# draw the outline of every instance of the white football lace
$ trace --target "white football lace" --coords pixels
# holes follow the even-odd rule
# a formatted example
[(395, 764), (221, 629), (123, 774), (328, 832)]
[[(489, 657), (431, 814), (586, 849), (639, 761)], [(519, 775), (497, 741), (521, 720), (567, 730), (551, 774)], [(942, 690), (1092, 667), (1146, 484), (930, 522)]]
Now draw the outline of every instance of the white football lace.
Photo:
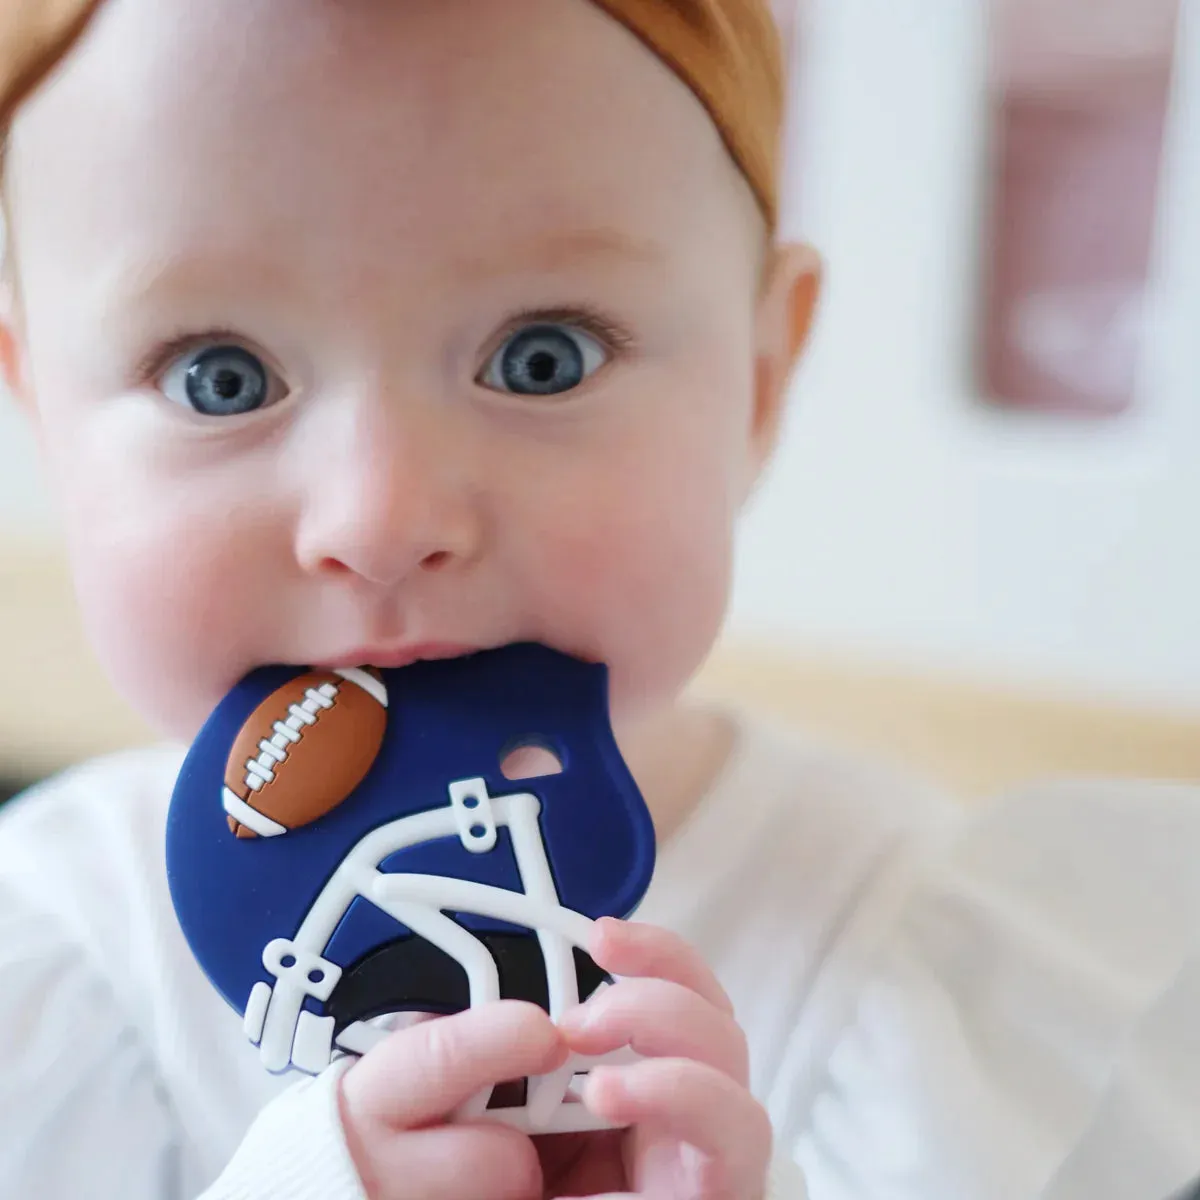
[(304, 703), (290, 705), (288, 720), (274, 723), (274, 737), (259, 743), (260, 756), (247, 760), (245, 782), (247, 787), (256, 792), (275, 779), (275, 770), (286, 761), (290, 748), (299, 742), (305, 729), (315, 724), (321, 711), (332, 708), (339, 689), (338, 684), (326, 683), (317, 688), (306, 689)]

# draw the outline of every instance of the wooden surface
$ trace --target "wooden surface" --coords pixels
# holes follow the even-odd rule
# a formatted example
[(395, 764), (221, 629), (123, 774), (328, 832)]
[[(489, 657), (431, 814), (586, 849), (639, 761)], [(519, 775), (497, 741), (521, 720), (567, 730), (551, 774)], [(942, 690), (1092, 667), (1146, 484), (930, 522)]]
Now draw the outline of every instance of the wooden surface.
[(701, 691), (733, 697), (791, 724), (813, 730), (838, 743), (866, 749), (904, 763), (971, 796), (1033, 780), (1065, 776), (1149, 777), (1200, 781), (1200, 716), (1122, 707), (995, 687), (983, 683), (911, 674), (833, 660), (814, 654), (795, 657), (762, 647), (737, 646), (718, 652), (699, 682)]
[[(732, 698), (837, 742), (894, 758), (971, 795), (1049, 775), (1105, 774), (1200, 779), (1200, 717), (1122, 709), (1032, 696), (954, 680), (920, 677), (771, 648), (727, 645), (720, 648), (696, 684), (704, 695)], [(0, 557), (0, 649), (8, 666), (6, 686), (0, 689), (0, 777), (33, 777), (94, 754), (146, 741), (150, 733), (108, 686), (80, 632), (68, 581), (58, 559), (11, 546)]]

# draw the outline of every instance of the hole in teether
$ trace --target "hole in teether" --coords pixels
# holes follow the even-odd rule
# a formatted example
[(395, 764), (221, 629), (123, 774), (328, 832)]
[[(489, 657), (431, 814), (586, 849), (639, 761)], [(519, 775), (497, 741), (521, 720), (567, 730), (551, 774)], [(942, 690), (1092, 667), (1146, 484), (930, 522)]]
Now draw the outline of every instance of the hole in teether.
[(501, 771), (505, 778), (514, 781), (562, 774), (564, 767), (560, 758), (545, 741), (534, 737), (523, 739), (509, 748), (501, 757)]
[(323, 970), (319, 969), (315, 969), (309, 972), (308, 977), (309, 982), (316, 984), (322, 983), (325, 977)]
[(487, 1106), (489, 1110), (522, 1107), (527, 1103), (528, 1089), (528, 1079), (502, 1082), (494, 1087), (489, 1102)]
[(470, 827), (469, 833), (472, 838), (481, 839), (485, 837), (488, 831), (484, 825), (476, 824)]
[(478, 797), (471, 795), (464, 798), (462, 802), (465, 809), (476, 809), (479, 805), (479, 801)]
[(296, 960), (294, 956), (290, 955), (286, 955), (281, 958), (280, 963), (281, 967), (285, 969), (292, 969), (296, 964)]

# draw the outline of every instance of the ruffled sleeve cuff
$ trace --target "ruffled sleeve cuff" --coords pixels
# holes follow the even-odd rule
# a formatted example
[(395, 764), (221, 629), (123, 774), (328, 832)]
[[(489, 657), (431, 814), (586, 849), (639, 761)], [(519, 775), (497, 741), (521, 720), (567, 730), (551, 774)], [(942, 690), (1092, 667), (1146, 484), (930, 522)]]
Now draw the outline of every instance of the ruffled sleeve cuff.
[(342, 1059), (316, 1078), (304, 1080), (287, 1090), (263, 1109), (219, 1179), (203, 1195), (201, 1200), (259, 1200), (273, 1195), (292, 1200), (367, 1200), (347, 1146), (339, 1113), (338, 1094), (339, 1080), (352, 1060)]

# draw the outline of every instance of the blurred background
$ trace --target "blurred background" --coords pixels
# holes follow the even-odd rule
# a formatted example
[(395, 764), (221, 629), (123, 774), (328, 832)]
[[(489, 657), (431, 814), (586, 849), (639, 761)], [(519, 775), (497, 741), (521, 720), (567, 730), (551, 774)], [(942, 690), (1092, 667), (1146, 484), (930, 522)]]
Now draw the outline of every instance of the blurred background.
[[(792, 59), (784, 232), (814, 242), (828, 262), (828, 291), (811, 352), (794, 385), (793, 412), (777, 462), (747, 519), (728, 636), (697, 687), (775, 710), (781, 717), (898, 757), (975, 793), (1038, 774), (1108, 772), (1200, 777), (1200, 240), (1200, 23), (1191, 1), (1121, 0), (807, 0), (779, 2)], [(15, 784), (82, 757), (148, 736), (102, 681), (79, 634), (31, 439), (8, 401), (0, 403), (0, 651), (14, 669), (0, 695), (0, 778)]]

